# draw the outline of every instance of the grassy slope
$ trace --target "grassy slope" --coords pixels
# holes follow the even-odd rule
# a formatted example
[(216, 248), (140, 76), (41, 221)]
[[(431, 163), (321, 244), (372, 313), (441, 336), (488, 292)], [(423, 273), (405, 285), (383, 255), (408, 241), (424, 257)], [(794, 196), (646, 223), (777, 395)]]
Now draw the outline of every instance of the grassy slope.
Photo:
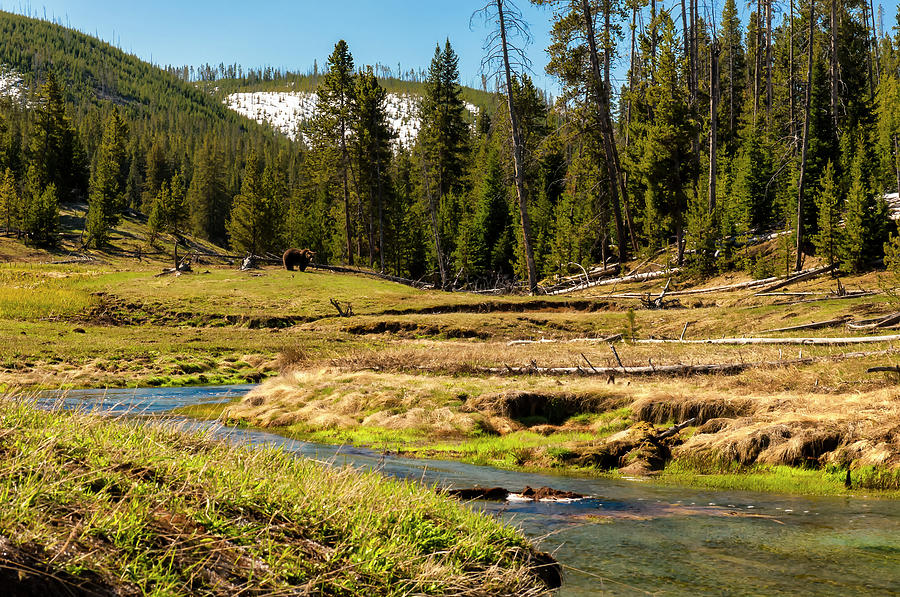
[(0, 400), (0, 538), (5, 556), (0, 579), (45, 594), (61, 591), (65, 583), (89, 591), (152, 595), (215, 595), (287, 593), (343, 595), (364, 594), (405, 595), (409, 593), (507, 595), (543, 593), (544, 585), (528, 567), (534, 565), (536, 553), (516, 531), (419, 486), (388, 480), (377, 474), (327, 467), (274, 450), (230, 446), (193, 434), (184, 434), (159, 427), (112, 421), (81, 414), (39, 412), (25, 402)]

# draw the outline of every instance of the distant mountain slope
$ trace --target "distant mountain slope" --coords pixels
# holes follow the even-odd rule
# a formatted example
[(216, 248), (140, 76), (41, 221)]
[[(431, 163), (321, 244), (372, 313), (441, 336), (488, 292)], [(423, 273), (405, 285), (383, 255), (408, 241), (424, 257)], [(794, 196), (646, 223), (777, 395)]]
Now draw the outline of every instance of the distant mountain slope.
[(0, 11), (0, 70), (13, 71), (21, 77), (20, 86), (27, 88), (26, 96), (35, 92), (51, 68), (65, 85), (76, 123), (92, 112), (106, 112), (115, 104), (125, 114), (134, 131), (180, 137), (178, 144), (186, 149), (196, 145), (198, 136), (212, 133), (221, 138), (243, 137), (248, 130), (255, 136), (274, 137), (265, 129), (226, 108), (220, 101), (194, 86), (167, 72), (92, 36), (48, 22)]

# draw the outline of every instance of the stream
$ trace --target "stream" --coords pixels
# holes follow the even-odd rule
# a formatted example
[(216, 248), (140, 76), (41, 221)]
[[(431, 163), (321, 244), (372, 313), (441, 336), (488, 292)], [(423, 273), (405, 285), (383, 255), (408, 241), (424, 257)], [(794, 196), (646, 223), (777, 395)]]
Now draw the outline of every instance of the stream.
[[(470, 502), (471, 506), (516, 525), (542, 549), (551, 552), (566, 570), (560, 596), (608, 595), (900, 595), (900, 501), (864, 497), (808, 497), (737, 491), (721, 491), (655, 485), (651, 482), (514, 472), (454, 462), (394, 457), (364, 449), (302, 442), (267, 433), (175, 418), (189, 428), (212, 428), (215, 434), (232, 441), (281, 446), (287, 451), (335, 464), (377, 469), (387, 476), (407, 478), (442, 487), (501, 486), (516, 491), (527, 485), (575, 492), (591, 497), (570, 503), (534, 502)], [(112, 414), (160, 415), (183, 405), (228, 401), (253, 386), (71, 391), (44, 400), (68, 408), (82, 407)]]

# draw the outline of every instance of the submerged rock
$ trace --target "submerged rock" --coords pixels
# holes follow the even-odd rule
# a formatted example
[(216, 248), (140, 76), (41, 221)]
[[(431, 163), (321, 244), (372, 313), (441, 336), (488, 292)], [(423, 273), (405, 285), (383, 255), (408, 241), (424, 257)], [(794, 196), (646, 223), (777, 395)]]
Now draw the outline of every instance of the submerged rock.
[(566, 501), (582, 499), (586, 496), (572, 492), (557, 490), (546, 486), (536, 489), (527, 486), (519, 492), (513, 492), (507, 489), (499, 487), (489, 488), (476, 487), (472, 488), (448, 489), (447, 494), (462, 500), (476, 500), (503, 501), (511, 499), (530, 501)]

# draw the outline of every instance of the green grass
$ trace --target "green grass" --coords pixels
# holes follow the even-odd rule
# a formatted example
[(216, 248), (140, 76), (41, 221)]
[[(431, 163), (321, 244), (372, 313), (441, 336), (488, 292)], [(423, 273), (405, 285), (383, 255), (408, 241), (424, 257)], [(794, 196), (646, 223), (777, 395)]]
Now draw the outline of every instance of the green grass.
[(63, 277), (65, 274), (50, 268), (15, 268), (5, 265), (0, 268), (0, 319), (17, 320), (33, 320), (74, 315), (91, 307), (96, 301), (89, 293), (74, 287), (72, 281)]
[(245, 592), (272, 594), (296, 591), (335, 595), (480, 594), (541, 594), (546, 588), (528, 569), (536, 554), (517, 530), (469, 510), (450, 499), (412, 483), (387, 480), (377, 474), (324, 466), (274, 450), (223, 444), (202, 435), (167, 430), (163, 426), (114, 421), (83, 414), (38, 411), (24, 401), (0, 401), (0, 487), (0, 531), (30, 568), (61, 578), (81, 579), (145, 595), (225, 595)]
[(759, 465), (744, 467), (737, 465), (721, 466), (719, 471), (713, 472), (706, 466), (698, 467), (684, 461), (674, 460), (654, 479), (666, 484), (702, 487), (718, 490), (740, 490), (787, 494), (816, 495), (851, 495), (858, 492), (870, 493), (887, 498), (900, 498), (900, 476), (897, 472), (871, 467), (851, 470), (851, 489), (845, 488), (846, 469), (830, 467), (823, 469), (810, 469), (779, 465), (775, 466)]

